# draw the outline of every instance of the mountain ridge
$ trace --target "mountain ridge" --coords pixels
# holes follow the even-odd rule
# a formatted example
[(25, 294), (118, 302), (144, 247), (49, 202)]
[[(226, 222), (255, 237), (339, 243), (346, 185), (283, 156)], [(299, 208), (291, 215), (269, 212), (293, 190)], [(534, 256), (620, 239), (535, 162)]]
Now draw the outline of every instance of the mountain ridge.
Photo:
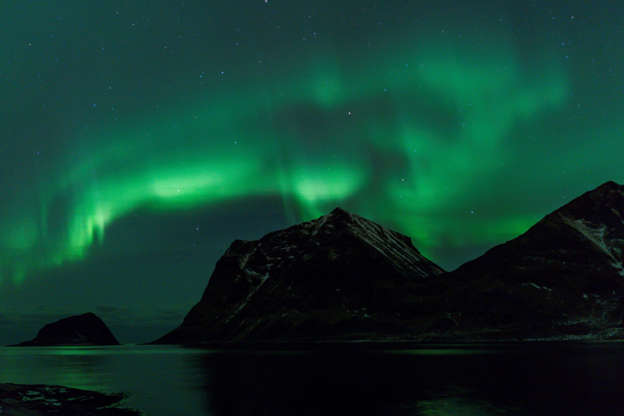
[(255, 241), (235, 240), (219, 260), (199, 302), (191, 309), (180, 326), (153, 343), (249, 342), (279, 340), (286, 342), (311, 340), (402, 339), (422, 342), (451, 341), (605, 339), (623, 336), (624, 302), (624, 211), (624, 186), (609, 181), (583, 194), (545, 216), (523, 234), (495, 247), (449, 273), (424, 257), (412, 243), (409, 237), (339, 208), (317, 219), (272, 232)]

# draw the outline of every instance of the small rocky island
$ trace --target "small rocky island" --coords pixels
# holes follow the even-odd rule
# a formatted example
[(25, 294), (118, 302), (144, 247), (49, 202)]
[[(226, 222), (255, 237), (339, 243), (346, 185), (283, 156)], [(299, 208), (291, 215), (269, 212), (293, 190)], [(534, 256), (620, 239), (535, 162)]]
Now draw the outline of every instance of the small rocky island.
[(51, 415), (74, 416), (137, 416), (142, 414), (136, 410), (113, 407), (126, 397), (122, 393), (108, 394), (59, 386), (10, 384), (11, 383), (0, 383), (0, 416), (42, 416)]
[(41, 329), (33, 340), (22, 342), (16, 346), (47, 346), (70, 345), (119, 345), (119, 343), (105, 323), (100, 318), (91, 312), (80, 315), (72, 316), (46, 325)]
[(153, 343), (172, 344), (200, 344), (317, 341), (381, 341), (448, 342), (558, 340), (582, 339), (591, 340), (621, 338), (624, 333), (624, 186), (609, 181), (548, 215), (519, 237), (493, 248), (482, 256), (448, 273), (424, 257), (406, 236), (339, 208), (320, 218), (270, 233), (255, 241), (234, 241), (218, 262), (201, 299), (189, 312), (180, 326)]

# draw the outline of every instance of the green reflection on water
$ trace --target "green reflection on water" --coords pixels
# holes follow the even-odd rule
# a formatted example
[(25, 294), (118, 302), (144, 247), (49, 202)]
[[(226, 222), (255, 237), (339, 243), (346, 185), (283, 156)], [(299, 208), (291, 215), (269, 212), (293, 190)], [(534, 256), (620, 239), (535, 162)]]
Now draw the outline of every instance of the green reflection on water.
[(494, 405), (486, 401), (480, 400), (472, 400), (453, 397), (430, 400), (425, 400), (418, 402), (417, 406), (418, 414), (424, 416), (474, 416), (505, 415), (510, 414), (519, 415), (525, 413), (518, 413), (519, 409), (494, 406)]
[(206, 350), (190, 348), (183, 348), (175, 346), (140, 346), (127, 344), (129, 345), (111, 346), (58, 346), (36, 347), (0, 347), (0, 353), (4, 356), (43, 355), (50, 356), (86, 356), (109, 355), (118, 355), (129, 354), (133, 355), (140, 354), (187, 354), (210, 353), (210, 350)]
[(470, 355), (491, 354), (495, 354), (500, 352), (493, 349), (481, 349), (459, 348), (455, 348), (451, 349), (447, 348), (441, 348), (439, 349), (418, 349), (396, 350), (383, 351), (388, 354), (405, 355), (417, 355), (434, 356), (457, 355)]

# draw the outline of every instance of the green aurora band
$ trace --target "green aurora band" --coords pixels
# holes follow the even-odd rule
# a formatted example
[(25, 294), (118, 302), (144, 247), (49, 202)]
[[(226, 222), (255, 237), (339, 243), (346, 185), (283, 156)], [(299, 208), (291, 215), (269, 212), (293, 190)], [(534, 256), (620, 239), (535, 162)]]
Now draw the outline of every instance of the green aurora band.
[[(284, 2), (280, 0), (222, 2), (217, 6), (196, 0), (180, 2), (6, 2), (0, 14), (0, 34), (5, 45), (0, 52), (0, 103), (0, 281), (4, 304), (14, 303), (17, 309), (36, 308), (32, 302), (114, 304), (127, 279), (137, 283), (126, 293), (129, 299), (144, 297), (146, 305), (186, 302), (205, 286), (205, 266), (221, 248), (219, 231), (189, 232), (197, 217), (208, 224), (222, 207), (244, 207), (252, 213), (274, 203), (286, 224), (311, 219), (340, 206), (411, 236), (422, 253), (448, 269), (494, 245), (519, 235), (549, 211), (606, 180), (624, 181), (622, 168), (624, 113), (621, 36), (622, 8), (605, 2), (465, 2), (346, 1)], [(198, 239), (210, 240), (189, 255), (190, 260), (161, 268), (178, 254), (157, 258), (151, 250), (166, 250), (172, 236), (172, 252), (186, 250)], [(108, 284), (111, 291), (97, 299), (80, 299), (86, 287), (74, 283), (98, 278), (96, 289)], [(140, 235), (153, 215), (167, 223), (162, 234)], [(250, 215), (238, 228), (219, 223), (218, 230), (265, 229)], [(136, 224), (129, 219), (148, 213)], [(164, 239), (150, 245), (155, 235)]]
[[(279, 77), (266, 84), (243, 84), (211, 97), (161, 111), (161, 117), (136, 117), (132, 122), (91, 128), (87, 137), (75, 137), (72, 141), (81, 145), (38, 183), (38, 206), (16, 198), (0, 221), (3, 231), (0, 237), (0, 277), (18, 283), (31, 273), (85, 258), (91, 246), (106, 239), (106, 229), (111, 223), (141, 207), (167, 211), (183, 210), (251, 196), (282, 195), (286, 207), (294, 207), (297, 222), (321, 215), (338, 204), (392, 226), (413, 237), (423, 253), (431, 253), (442, 245), (493, 244), (521, 233), (538, 218), (539, 211), (464, 223), (446, 208), (467, 197), (474, 185), (495, 174), (512, 155), (505, 150), (505, 139), (512, 129), (564, 106), (570, 92), (564, 71), (555, 65), (540, 64), (522, 65), (514, 55), (513, 45), (500, 39), (479, 50), (444, 43), (408, 48), (377, 63), (372, 55), (339, 67), (335, 59), (291, 69), (289, 78)], [(370, 155), (391, 155), (402, 162), (381, 172)], [(51, 208), (59, 203), (64, 207), (62, 227), (50, 226), (60, 212)], [(439, 238), (450, 229), (454, 230), (452, 240)]]

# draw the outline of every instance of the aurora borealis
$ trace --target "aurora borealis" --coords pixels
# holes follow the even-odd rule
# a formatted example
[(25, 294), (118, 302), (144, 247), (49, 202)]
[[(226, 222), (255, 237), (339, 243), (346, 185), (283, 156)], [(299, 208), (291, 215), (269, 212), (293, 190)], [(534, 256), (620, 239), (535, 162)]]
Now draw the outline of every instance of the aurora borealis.
[(409, 235), (422, 253), (449, 270), (494, 245), (519, 235), (547, 212), (607, 180), (624, 181), (621, 165), (624, 89), (621, 72), (624, 14), (615, 1), (582, 2), (444, 1), (438, 3), (403, 1), (192, 1), (68, 2), (17, 2), (2, 5), (0, 63), (1, 120), (0, 165), (0, 302), (4, 315), (35, 314), (63, 304), (68, 309), (99, 305), (105, 315), (133, 303), (152, 323), (169, 313), (177, 318), (200, 296), (214, 263), (233, 238), (255, 238), (274, 229), (322, 215), (338, 205)]

